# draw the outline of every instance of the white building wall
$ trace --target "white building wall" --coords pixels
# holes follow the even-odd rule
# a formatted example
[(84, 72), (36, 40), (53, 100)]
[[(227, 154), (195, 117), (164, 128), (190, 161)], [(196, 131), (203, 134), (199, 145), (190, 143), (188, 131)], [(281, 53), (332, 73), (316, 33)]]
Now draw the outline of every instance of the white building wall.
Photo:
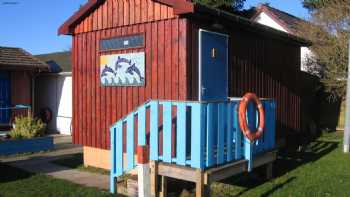
[(49, 132), (56, 132), (67, 135), (71, 135), (72, 108), (72, 76), (69, 74), (48, 74), (37, 77), (36, 82), (36, 111), (38, 112), (42, 109), (47, 107), (50, 108), (53, 114), (52, 120), (49, 122), (48, 127)]
[(72, 112), (72, 77), (70, 76), (60, 76), (58, 77), (57, 78), (57, 89), (58, 95), (57, 102), (57, 106), (56, 129), (61, 133), (70, 135), (71, 130)]
[(315, 57), (313, 52), (307, 47), (301, 47), (301, 70), (306, 72), (310, 72), (310, 66), (313, 67), (314, 67), (312, 62), (314, 62), (314, 57)]
[(289, 32), (285, 29), (271, 18), (271, 17), (266, 14), (266, 13), (263, 12), (261, 13), (255, 18), (255, 22), (257, 22), (264, 25), (268, 26), (281, 31), (286, 32), (288, 33)]

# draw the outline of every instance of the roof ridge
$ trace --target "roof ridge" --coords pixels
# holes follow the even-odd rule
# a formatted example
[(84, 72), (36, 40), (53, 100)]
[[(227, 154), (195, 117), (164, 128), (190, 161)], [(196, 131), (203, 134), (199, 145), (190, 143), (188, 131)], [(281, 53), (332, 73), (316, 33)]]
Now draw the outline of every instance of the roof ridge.
[(269, 5), (264, 4), (262, 5), (268, 8), (268, 9), (272, 9), (273, 10), (287, 15), (291, 17), (295, 18), (299, 20), (305, 20), (301, 18), (294, 15), (283, 10), (278, 9)]
[(33, 55), (37, 57), (38, 56), (43, 56), (56, 54), (67, 53), (72, 53), (72, 52), (68, 50), (66, 51), (59, 51), (55, 52), (45, 53), (35, 55)]
[(12, 49), (22, 49), (19, 47), (12, 47), (4, 46), (0, 46), (0, 48), (4, 48), (7, 49), (5, 48)]
[(297, 34), (297, 24), (306, 22), (307, 21), (282, 10), (273, 7), (267, 4), (258, 4), (255, 8), (256, 11), (253, 17), (251, 17), (251, 20), (255, 20), (260, 14), (264, 12), (276, 22), (280, 25), (288, 32), (292, 34)]

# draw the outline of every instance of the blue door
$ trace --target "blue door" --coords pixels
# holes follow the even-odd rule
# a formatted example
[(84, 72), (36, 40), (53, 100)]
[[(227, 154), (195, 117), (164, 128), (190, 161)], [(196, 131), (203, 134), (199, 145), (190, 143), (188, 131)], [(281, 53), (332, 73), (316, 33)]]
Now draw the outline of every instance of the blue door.
[(11, 111), (9, 109), (5, 109), (11, 106), (10, 105), (10, 77), (8, 72), (5, 72), (1, 71), (0, 74), (0, 124), (8, 124), (10, 121), (10, 115)]
[(228, 35), (213, 32), (201, 30), (199, 32), (199, 100), (204, 101), (218, 101), (227, 100), (228, 96), (228, 39), (229, 39)]

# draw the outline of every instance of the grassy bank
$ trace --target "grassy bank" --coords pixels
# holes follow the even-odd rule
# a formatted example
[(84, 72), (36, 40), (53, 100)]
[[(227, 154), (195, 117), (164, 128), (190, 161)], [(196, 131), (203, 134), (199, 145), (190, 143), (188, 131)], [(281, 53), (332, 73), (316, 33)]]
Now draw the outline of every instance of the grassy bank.
[(19, 196), (34, 197), (59, 196), (66, 197), (70, 196), (74, 197), (79, 196), (86, 197), (90, 196), (92, 197), (99, 196), (104, 197), (113, 196), (106, 191), (102, 191), (95, 188), (90, 188), (77, 185), (63, 180), (55, 179), (45, 175), (38, 175), (26, 172), (22, 170), (2, 164), (0, 162), (0, 197), (12, 197)]
[(303, 196), (307, 197), (318, 196), (350, 196), (350, 155), (346, 155), (342, 153), (342, 133), (330, 133), (324, 135), (308, 146), (302, 152), (285, 152), (281, 154), (275, 164), (275, 178), (270, 181), (266, 181), (256, 176), (252, 175), (242, 176), (233, 178), (222, 183), (216, 183), (212, 185), (213, 196), (296, 196), (300, 197)]

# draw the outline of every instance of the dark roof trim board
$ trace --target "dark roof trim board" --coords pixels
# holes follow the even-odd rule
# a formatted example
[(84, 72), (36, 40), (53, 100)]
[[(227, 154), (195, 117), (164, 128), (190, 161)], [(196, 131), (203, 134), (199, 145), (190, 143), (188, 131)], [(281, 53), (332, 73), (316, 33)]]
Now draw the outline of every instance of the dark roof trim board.
[(246, 27), (246, 29), (256, 33), (263, 34), (267, 36), (281, 38), (286, 40), (284, 41), (290, 41), (301, 46), (310, 46), (311, 42), (302, 38), (289, 33), (286, 33), (253, 21), (251, 20), (222, 10), (210, 8), (206, 6), (199, 4), (195, 4), (195, 10), (193, 14), (199, 13), (203, 15), (210, 15), (216, 18), (224, 19), (231, 22), (237, 23), (245, 27)]
[(88, 2), (84, 5), (76, 12), (59, 28), (58, 33), (59, 35), (63, 34), (68, 35), (72, 34), (72, 30), (74, 27), (76, 25), (87, 16), (92, 12), (99, 6), (104, 3), (105, 0), (88, 0)]
[[(220, 10), (208, 7), (201, 4), (195, 3), (185, 0), (152, 0), (169, 6), (174, 8), (174, 13), (178, 15), (185, 15), (183, 16), (205, 14), (210, 15), (216, 17), (220, 17), (231, 22), (235, 22), (247, 27), (254, 29), (253, 31), (259, 33), (267, 33), (271, 35), (286, 39), (295, 43), (302, 46), (307, 46), (311, 43), (297, 36), (276, 30), (272, 28), (257, 23), (249, 19)], [(93, 11), (106, 0), (90, 0), (84, 6), (71, 17), (59, 28), (58, 33), (59, 34), (71, 35), (75, 24), (77, 24)]]
[(153, 0), (154, 2), (158, 2), (169, 6), (173, 8), (174, 10), (174, 14), (179, 15), (193, 12), (194, 10), (194, 4), (191, 2), (184, 0)]

